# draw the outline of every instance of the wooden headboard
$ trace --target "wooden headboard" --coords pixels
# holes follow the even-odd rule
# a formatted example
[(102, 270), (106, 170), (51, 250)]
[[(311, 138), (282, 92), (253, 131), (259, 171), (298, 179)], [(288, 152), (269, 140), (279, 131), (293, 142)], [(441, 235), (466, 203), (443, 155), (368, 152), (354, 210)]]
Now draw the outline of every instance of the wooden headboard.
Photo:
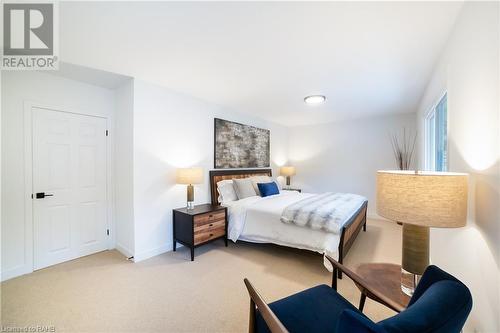
[(272, 177), (272, 169), (230, 169), (228, 170), (212, 170), (209, 172), (211, 195), (211, 199), (212, 205), (219, 205), (218, 200), (217, 183), (222, 180), (246, 178), (254, 176), (261, 176), (266, 175)]

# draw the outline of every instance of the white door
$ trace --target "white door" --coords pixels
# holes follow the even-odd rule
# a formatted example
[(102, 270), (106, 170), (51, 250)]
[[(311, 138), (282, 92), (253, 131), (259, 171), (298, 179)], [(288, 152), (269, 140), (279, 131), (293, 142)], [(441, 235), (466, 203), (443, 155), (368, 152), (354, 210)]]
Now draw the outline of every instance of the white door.
[(106, 176), (106, 119), (39, 108), (33, 108), (33, 212), (34, 234), (34, 269), (38, 269), (107, 249)]

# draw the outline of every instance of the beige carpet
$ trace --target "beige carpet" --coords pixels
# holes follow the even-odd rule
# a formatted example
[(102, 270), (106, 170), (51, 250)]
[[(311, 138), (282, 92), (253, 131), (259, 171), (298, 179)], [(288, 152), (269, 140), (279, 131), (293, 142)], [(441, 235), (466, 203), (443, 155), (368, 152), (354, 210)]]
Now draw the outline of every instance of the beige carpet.
[[(244, 243), (230, 243), (227, 249), (221, 241), (197, 249), (195, 261), (190, 262), (188, 252), (185, 248), (164, 254), (136, 264), (129, 262), (117, 251), (108, 251), (58, 265), (1, 283), (2, 327), (19, 327), (43, 325), (54, 325), (57, 332), (246, 332), (248, 323), (248, 296), (242, 280), (247, 276), (269, 302), (318, 284), (330, 283), (331, 276), (322, 265), (322, 257), (314, 253), (275, 246)], [(361, 233), (346, 259), (346, 265), (351, 266), (361, 262), (400, 262), (401, 242), (400, 227), (388, 222), (369, 220), (367, 233)], [(364, 313), (374, 320), (379, 320), (394, 313), (368, 299)], [(357, 306), (359, 299), (359, 293), (353, 284), (345, 277), (339, 284), (340, 293)]]

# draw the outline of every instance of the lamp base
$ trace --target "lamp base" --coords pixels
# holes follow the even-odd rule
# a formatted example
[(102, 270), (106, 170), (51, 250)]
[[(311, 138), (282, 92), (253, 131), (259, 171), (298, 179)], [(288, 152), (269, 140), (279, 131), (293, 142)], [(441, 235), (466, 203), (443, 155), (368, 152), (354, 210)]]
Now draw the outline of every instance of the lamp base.
[(409, 296), (413, 296), (416, 287), (419, 281), (421, 276), (407, 271), (403, 268), (401, 268), (401, 289), (405, 294)]
[(193, 209), (194, 207), (194, 186), (191, 184), (190, 183), (187, 187), (187, 209)]
[(418, 226), (404, 223), (403, 226), (403, 246), (402, 259), (401, 282), (401, 288), (404, 293), (411, 296), (413, 293), (421, 276), (429, 264), (429, 227)]

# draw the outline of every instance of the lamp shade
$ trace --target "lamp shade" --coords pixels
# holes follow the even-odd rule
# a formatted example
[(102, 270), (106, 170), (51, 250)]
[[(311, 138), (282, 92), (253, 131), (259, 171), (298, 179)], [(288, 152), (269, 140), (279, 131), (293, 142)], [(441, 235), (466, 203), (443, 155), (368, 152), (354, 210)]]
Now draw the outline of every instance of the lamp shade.
[(468, 175), (461, 173), (435, 172), (395, 171), (377, 171), (377, 214), (391, 220), (409, 224), (430, 227), (449, 228), (462, 227), (466, 225), (467, 213)]
[(280, 174), (283, 176), (292, 176), (296, 174), (296, 170), (295, 167), (291, 166), (284, 166), (280, 168)]
[(199, 184), (203, 182), (203, 168), (198, 167), (195, 167), (191, 168), (183, 168), (177, 169), (176, 174), (176, 180), (177, 184)]

